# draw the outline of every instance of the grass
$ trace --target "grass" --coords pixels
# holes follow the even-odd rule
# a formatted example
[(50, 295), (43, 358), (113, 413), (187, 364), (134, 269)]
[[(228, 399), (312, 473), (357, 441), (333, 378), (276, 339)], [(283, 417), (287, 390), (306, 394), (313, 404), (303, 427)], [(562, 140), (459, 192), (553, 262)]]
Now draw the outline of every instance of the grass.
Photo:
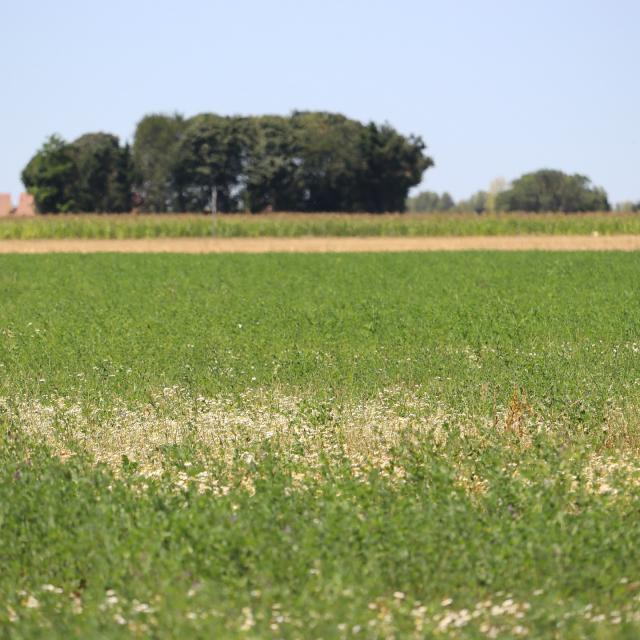
[(640, 628), (640, 465), (637, 461), (640, 415), (640, 362), (638, 264), (634, 254), (471, 253), (467, 254), (273, 255), (250, 256), (112, 255), (2, 256), (0, 264), (0, 637), (272, 637), (635, 638)]
[[(367, 236), (437, 236), (549, 234), (597, 234), (606, 235), (640, 233), (640, 215), (613, 213), (579, 214), (508, 214), (486, 215), (448, 213), (444, 214), (390, 214), (378, 215), (356, 214), (295, 214), (219, 215), (215, 223), (215, 235), (219, 237), (234, 237)], [(212, 235), (212, 221), (210, 216), (189, 214), (133, 215), (52, 215), (21, 219), (0, 219), (0, 239), (93, 238), (113, 238), (204, 237)]]

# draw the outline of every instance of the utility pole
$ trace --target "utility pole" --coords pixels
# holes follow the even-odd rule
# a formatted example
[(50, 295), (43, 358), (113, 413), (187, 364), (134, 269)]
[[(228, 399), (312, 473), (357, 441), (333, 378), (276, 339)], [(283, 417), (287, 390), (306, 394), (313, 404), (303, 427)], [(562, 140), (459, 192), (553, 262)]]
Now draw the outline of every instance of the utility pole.
[(213, 187), (211, 194), (211, 202), (212, 224), (212, 237), (216, 237), (216, 225), (217, 203), (217, 188)]

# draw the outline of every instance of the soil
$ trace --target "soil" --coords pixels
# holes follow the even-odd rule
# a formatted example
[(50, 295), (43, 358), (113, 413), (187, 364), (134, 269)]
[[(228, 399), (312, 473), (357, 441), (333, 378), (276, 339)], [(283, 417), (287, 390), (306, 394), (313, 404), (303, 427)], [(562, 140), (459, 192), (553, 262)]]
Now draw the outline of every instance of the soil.
[(640, 251), (640, 235), (590, 236), (573, 235), (537, 236), (524, 236), (417, 237), (315, 237), (281, 238), (266, 237), (252, 238), (168, 238), (142, 239), (53, 239), (31, 240), (0, 240), (0, 254), (15, 253), (88, 253), (111, 252), (137, 253), (251, 253), (283, 252), (287, 253), (358, 252), (457, 251), (481, 250), (514, 251), (532, 250), (537, 251)]

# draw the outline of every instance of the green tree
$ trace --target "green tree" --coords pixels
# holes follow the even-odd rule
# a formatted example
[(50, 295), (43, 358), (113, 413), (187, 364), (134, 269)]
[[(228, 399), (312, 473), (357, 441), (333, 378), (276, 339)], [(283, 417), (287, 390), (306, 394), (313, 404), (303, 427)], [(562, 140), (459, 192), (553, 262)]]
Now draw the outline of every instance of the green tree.
[(455, 202), (451, 195), (447, 192), (440, 194), (432, 191), (425, 191), (407, 199), (407, 209), (412, 212), (444, 212), (452, 210), (455, 206)]
[(218, 210), (225, 212), (236, 211), (241, 203), (241, 196), (246, 187), (250, 148), (252, 147), (251, 130), (244, 118), (224, 117), (212, 114), (201, 114), (189, 120), (176, 150), (176, 156), (173, 172), (175, 184), (181, 185), (177, 195), (181, 208), (186, 211), (205, 211), (209, 206), (215, 191)]
[(21, 177), (27, 191), (33, 195), (38, 211), (45, 213), (56, 213), (76, 210), (77, 206), (74, 190), (77, 180), (77, 169), (71, 147), (59, 135), (51, 135), (41, 148), (31, 159), (22, 172)]
[(359, 165), (362, 167), (357, 176), (359, 199), (356, 208), (364, 211), (377, 212), (393, 211), (398, 212), (404, 211), (409, 189), (421, 182), (424, 171), (434, 164), (433, 160), (424, 154), (426, 146), (421, 138), (413, 136), (405, 137), (401, 135), (388, 125), (379, 126), (371, 122), (361, 134)]
[(480, 190), (469, 197), (468, 199), (459, 201), (455, 209), (460, 212), (467, 212), (484, 213), (487, 209), (488, 194), (486, 191)]
[(407, 209), (412, 212), (435, 212), (439, 210), (440, 202), (440, 195), (433, 191), (423, 191), (412, 197), (408, 198), (407, 203)]
[(250, 151), (247, 172), (247, 180), (243, 197), (244, 206), (253, 212), (263, 211), (267, 209), (291, 211), (301, 208), (302, 177), (299, 169), (301, 162), (301, 150), (290, 118), (278, 116), (264, 116), (251, 119), (249, 125), (253, 128), (252, 143)]
[(296, 184), (300, 187), (297, 196), (296, 210), (309, 211), (352, 211), (360, 208), (355, 190), (358, 172), (364, 169), (359, 148), (363, 125), (340, 114), (321, 112), (296, 112), (290, 117), (294, 133), (296, 155), (293, 161), (296, 166)]
[(601, 188), (592, 186), (590, 180), (585, 176), (577, 174), (569, 175), (557, 170), (542, 169), (536, 172), (525, 174), (513, 182), (511, 188), (499, 194), (496, 199), (496, 205), (499, 210), (514, 211), (542, 212), (547, 211), (570, 212), (597, 211), (608, 211), (610, 207), (606, 192)]
[(132, 181), (133, 179), (129, 146), (121, 147), (117, 136), (105, 133), (84, 134), (70, 145), (76, 167), (75, 202), (79, 211), (94, 212), (126, 212), (131, 210)]
[(134, 173), (134, 190), (142, 198), (141, 210), (159, 212), (180, 210), (179, 194), (183, 185), (176, 184), (174, 168), (177, 149), (186, 126), (186, 120), (179, 114), (170, 115), (152, 114), (145, 116), (137, 125), (132, 150), (132, 157)]
[[(201, 211), (210, 208), (214, 196), (221, 211), (251, 210), (346, 211), (404, 211), (408, 189), (419, 183), (425, 170), (434, 164), (425, 153), (425, 145), (420, 137), (401, 135), (389, 125), (363, 124), (339, 114), (323, 112), (294, 112), (291, 116), (225, 117), (213, 114), (201, 114), (186, 120), (179, 115), (170, 116), (154, 114), (145, 117), (137, 125), (132, 149), (121, 147), (117, 137), (106, 133), (85, 134), (70, 145), (58, 138), (52, 138), (25, 169), (25, 182), (34, 193), (40, 206), (51, 210), (126, 211), (130, 209), (133, 195), (140, 196), (140, 209), (148, 211)], [(453, 206), (453, 199), (444, 193), (438, 208), (446, 210)]]
[(444, 212), (452, 210), (455, 206), (455, 202), (452, 196), (448, 192), (444, 192), (440, 197), (439, 210)]

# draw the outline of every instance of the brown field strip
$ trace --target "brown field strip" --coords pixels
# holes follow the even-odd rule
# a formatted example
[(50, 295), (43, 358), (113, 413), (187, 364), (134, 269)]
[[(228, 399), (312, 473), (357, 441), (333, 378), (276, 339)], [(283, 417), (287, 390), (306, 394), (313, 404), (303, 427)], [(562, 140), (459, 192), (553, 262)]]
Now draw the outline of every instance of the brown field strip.
[(640, 251), (640, 235), (588, 236), (570, 235), (524, 236), (417, 237), (308, 237), (286, 238), (263, 237), (251, 238), (159, 238), (137, 239), (70, 239), (0, 240), (0, 254), (20, 253), (27, 254), (54, 253), (99, 253), (108, 252), (131, 253), (268, 253), (273, 252), (298, 253), (456, 251), (482, 250), (501, 251)]

